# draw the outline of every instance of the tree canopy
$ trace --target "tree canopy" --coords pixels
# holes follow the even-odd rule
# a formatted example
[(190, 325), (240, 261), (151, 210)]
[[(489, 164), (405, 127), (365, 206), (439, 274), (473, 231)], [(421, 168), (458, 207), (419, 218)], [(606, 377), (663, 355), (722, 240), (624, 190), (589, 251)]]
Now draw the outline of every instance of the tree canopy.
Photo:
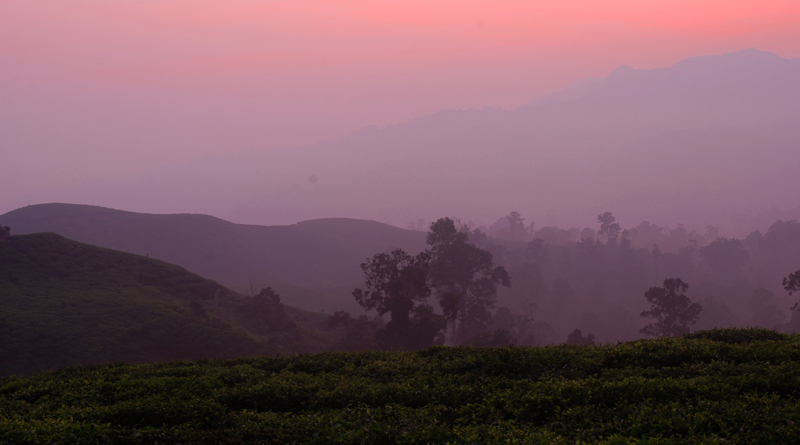
[[(375, 310), (381, 315), (391, 313), (391, 320), (385, 328), (376, 332), (376, 342), (388, 349), (400, 348), (417, 349), (443, 342), (442, 333), (450, 322), (453, 329), (453, 342), (457, 344), (467, 344), (478, 337), (487, 333), (492, 321), (491, 310), (495, 307), (498, 285), (510, 286), (510, 277), (504, 267), (494, 267), (492, 254), (469, 243), (469, 233), (456, 227), (455, 222), (449, 218), (442, 218), (431, 224), (427, 239), (428, 249), (415, 256), (398, 249), (390, 253), (378, 253), (361, 265), (365, 278), (364, 289), (358, 288), (353, 291), (353, 296), (360, 305), (368, 310)], [(433, 307), (425, 302), (434, 292), (444, 315), (436, 314)]]
[(431, 289), (428, 284), (428, 271), (430, 264), (430, 255), (426, 252), (413, 256), (398, 248), (390, 253), (378, 253), (361, 265), (365, 278), (364, 289), (358, 288), (353, 291), (353, 296), (360, 305), (368, 310), (376, 310), (379, 315), (390, 314), (391, 319), (387, 325), (376, 333), (376, 342), (385, 349), (403, 348), (408, 349), (418, 349), (428, 347), (440, 341), (439, 334), (446, 325), (442, 316), (434, 314), (433, 308), (424, 302), (431, 296)]
[[(787, 292), (792, 295), (796, 292), (800, 291), (800, 269), (794, 272), (789, 274), (789, 276), (783, 279), (782, 284)], [(793, 311), (800, 308), (800, 303), (795, 303), (792, 307)]]
[(676, 337), (688, 332), (690, 327), (695, 324), (702, 309), (700, 305), (691, 301), (685, 294), (688, 289), (689, 285), (680, 279), (674, 278), (665, 279), (662, 287), (651, 287), (644, 295), (652, 305), (650, 310), (641, 312), (641, 316), (647, 318), (656, 318), (655, 322), (649, 324), (639, 331), (646, 335), (659, 337), (661, 336)]
[(454, 342), (458, 344), (468, 343), (470, 339), (485, 332), (491, 322), (491, 309), (495, 307), (498, 286), (510, 287), (510, 276), (504, 267), (494, 267), (492, 254), (469, 243), (469, 234), (456, 228), (454, 220), (443, 217), (432, 224), (427, 239), (431, 254), (430, 279), (431, 287), (435, 290), (445, 317), (453, 326)]
[(621, 226), (616, 222), (616, 219), (610, 211), (597, 216), (597, 220), (601, 225), (597, 235), (598, 237), (603, 236), (607, 237), (608, 242), (615, 243), (619, 237), (621, 230)]

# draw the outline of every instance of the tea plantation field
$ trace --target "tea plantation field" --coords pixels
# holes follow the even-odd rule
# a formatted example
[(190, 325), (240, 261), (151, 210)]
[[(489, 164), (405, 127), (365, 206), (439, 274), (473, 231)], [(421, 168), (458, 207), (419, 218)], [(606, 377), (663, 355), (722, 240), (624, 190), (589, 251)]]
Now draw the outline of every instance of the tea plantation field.
[(69, 368), (33, 376), (0, 378), (0, 444), (102, 444), (106, 443), (147, 444), (419, 443), (670, 444), (759, 444), (800, 443), (800, 337), (761, 330), (717, 330), (697, 333), (678, 339), (641, 340), (617, 345), (482, 349), (439, 347), (419, 352), (328, 353), (309, 355), (173, 362), (141, 365), (114, 364)]

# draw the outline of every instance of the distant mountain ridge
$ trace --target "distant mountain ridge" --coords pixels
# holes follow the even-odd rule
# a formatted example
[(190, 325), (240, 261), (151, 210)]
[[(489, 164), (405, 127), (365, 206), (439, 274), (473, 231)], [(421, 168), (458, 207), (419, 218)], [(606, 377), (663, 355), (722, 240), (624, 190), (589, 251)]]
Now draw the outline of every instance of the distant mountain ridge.
[[(235, 224), (207, 215), (185, 214), (144, 214), (86, 205), (60, 204), (43, 204), (24, 207), (0, 216), (0, 222), (11, 227), (14, 234), (53, 232), (77, 241), (122, 251), (145, 255), (182, 266), (193, 272), (212, 279), (241, 292), (248, 292), (251, 285), (257, 290), (268, 285), (276, 288), (282, 295), (286, 304), (317, 311), (324, 309), (330, 312), (342, 309), (358, 309), (349, 292), (363, 280), (359, 264), (375, 253), (400, 248), (416, 253), (425, 248), (425, 234), (370, 221), (347, 219), (328, 219), (308, 221), (289, 226), (260, 226)], [(325, 300), (332, 291), (334, 300)]]
[[(736, 52), (720, 55), (698, 56), (685, 59), (668, 68), (648, 69), (636, 69), (627, 65), (620, 66), (605, 78), (588, 78), (578, 82), (563, 90), (537, 98), (521, 108), (530, 108), (548, 102), (604, 98), (637, 93), (643, 93), (655, 96), (661, 95), (704, 96), (722, 93), (727, 94), (731, 88), (740, 88), (784, 97), (787, 102), (800, 88), (794, 77), (800, 67), (800, 59), (785, 59), (775, 54), (750, 48)], [(668, 88), (668, 90), (651, 90), (654, 83)], [(788, 86), (794, 90), (787, 94), (776, 87)]]
[(689, 58), (669, 68), (646, 70), (621, 67), (603, 79), (590, 79), (566, 91), (544, 97), (516, 110), (447, 110), (383, 128), (371, 127), (343, 138), (304, 147), (210, 158), (158, 169), (126, 180), (96, 182), (70, 190), (53, 192), (41, 199), (92, 203), (159, 213), (185, 212), (214, 214), (229, 220), (266, 224), (278, 224), (334, 216), (390, 221), (400, 225), (422, 218), (430, 220), (446, 215), (487, 223), (515, 209), (540, 225), (590, 225), (598, 213), (611, 210), (625, 226), (648, 220), (663, 225), (740, 225), (739, 234), (750, 230), (739, 216), (763, 209), (791, 206), (798, 189), (792, 177), (800, 160), (800, 59), (784, 59), (771, 53), (750, 49), (728, 54)]

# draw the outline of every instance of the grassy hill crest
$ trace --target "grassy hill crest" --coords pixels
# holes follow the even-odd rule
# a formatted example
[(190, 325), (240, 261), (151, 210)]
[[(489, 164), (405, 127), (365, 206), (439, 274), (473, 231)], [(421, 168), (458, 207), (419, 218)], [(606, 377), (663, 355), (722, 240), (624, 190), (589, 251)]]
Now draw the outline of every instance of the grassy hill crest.
[(53, 232), (81, 242), (151, 257), (175, 264), (241, 292), (247, 291), (251, 282), (261, 287), (269, 286), (288, 292), (282, 296), (287, 304), (315, 311), (322, 309), (329, 313), (341, 309), (359, 311), (349, 292), (362, 281), (361, 262), (375, 253), (400, 248), (415, 253), (425, 249), (425, 234), (371, 221), (342, 218), (311, 220), (288, 226), (262, 226), (235, 224), (207, 215), (185, 214), (142, 214), (86, 205), (52, 203), (28, 206), (0, 215), (0, 223), (11, 226), (14, 234)]
[(280, 326), (268, 326), (267, 320), (276, 325), (269, 308), (254, 306), (254, 299), (237, 293), (175, 265), (147, 257), (79, 243), (53, 233), (11, 236), (0, 242), (0, 375), (19, 373), (25, 374), (64, 366), (119, 361), (136, 363), (206, 357), (219, 358), (325, 349), (326, 340), (313, 332), (317, 325), (323, 325), (325, 316), (287, 307), (281, 308), (283, 316)]

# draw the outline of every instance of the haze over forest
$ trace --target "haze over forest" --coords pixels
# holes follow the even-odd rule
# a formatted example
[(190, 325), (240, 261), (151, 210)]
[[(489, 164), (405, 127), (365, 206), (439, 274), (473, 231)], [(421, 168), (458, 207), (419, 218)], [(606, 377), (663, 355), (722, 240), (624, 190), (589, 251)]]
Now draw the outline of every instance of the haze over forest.
[[(457, 6), (446, 2), (312, 3), (233, 1), (226, 7), (211, 1), (190, 9), (186, 0), (105, 3), (80, 0), (72, 6), (44, 0), (45, 9), (14, 1), (0, 4), (0, 132), (0, 233), (27, 234), (16, 248), (26, 253), (51, 240), (60, 271), (79, 242), (166, 261), (227, 287), (237, 302), (261, 295), (261, 304), (304, 309), (308, 338), (318, 338), (327, 315), (343, 310), (359, 315), (374, 309), (353, 290), (370, 280), (367, 265), (386, 255), (431, 279), (412, 298), (435, 294), (439, 305), (417, 301), (395, 316), (409, 327), (411, 310), (432, 327), (445, 312), (451, 330), (473, 317), (473, 335), (448, 340), (467, 345), (486, 332), (513, 331), (530, 344), (560, 342), (577, 327), (594, 332), (600, 341), (628, 340), (641, 335), (644, 291), (672, 276), (692, 283), (689, 295), (706, 305), (698, 327), (754, 325), (791, 331), (798, 322), (780, 280), (799, 267), (794, 249), (800, 239), (797, 171), (800, 166), (800, 71), (800, 6), (784, 2), (739, 2), (726, 7), (697, 8), (689, 1), (647, 6), (622, 1), (562, 3), (470, 0)], [(476, 316), (448, 313), (446, 298), (454, 292), (431, 276), (455, 252), (481, 259), (489, 297)], [(223, 310), (186, 299), (198, 322)], [(114, 272), (147, 288), (130, 270)], [(537, 334), (516, 332), (536, 320)], [(76, 295), (92, 282), (73, 282)], [(51, 231), (70, 240), (37, 235)], [(135, 264), (136, 259), (120, 254), (119, 261)], [(381, 320), (368, 328), (380, 332)]]
[[(764, 232), (755, 231), (740, 239), (720, 237), (717, 228), (710, 227), (702, 233), (679, 226), (670, 228), (644, 222), (633, 227), (621, 226), (610, 212), (599, 216), (594, 227), (564, 229), (552, 226), (532, 230), (520, 213), (512, 212), (487, 228), (458, 227), (470, 243), (489, 256), (489, 264), (501, 266), (511, 279), (511, 286), (492, 289), (481, 304), (471, 334), (455, 344), (474, 344), (483, 335), (503, 330), (511, 334), (506, 340), (521, 345), (541, 345), (564, 342), (576, 328), (603, 343), (639, 339), (648, 320), (639, 316), (649, 306), (642, 293), (669, 277), (677, 277), (692, 285), (685, 294), (702, 307), (694, 329), (754, 326), (788, 332), (800, 330), (800, 312), (792, 309), (795, 298), (786, 293), (781, 280), (800, 263), (800, 222), (777, 221)], [(166, 215), (141, 214), (85, 205), (49, 204), (24, 207), (0, 216), (20, 234), (51, 232), (82, 242), (174, 263), (250, 297), (266, 286), (280, 293), (282, 303), (325, 316), (343, 311), (360, 318), (361, 328), (353, 330), (366, 337), (341, 341), (352, 349), (377, 348), (366, 333), (398, 315), (384, 313), (380, 322), (373, 308), (365, 307), (354, 298), (353, 289), (365, 286), (365, 264), (399, 249), (413, 256), (431, 254), (430, 232), (397, 228), (376, 222), (339, 218), (318, 219), (287, 226), (239, 225), (205, 215), (178, 214)], [(428, 299), (418, 296), (438, 314), (446, 308), (442, 291), (436, 289)], [(336, 338), (337, 334), (329, 332), (322, 336)], [(483, 295), (473, 290), (470, 295)]]

